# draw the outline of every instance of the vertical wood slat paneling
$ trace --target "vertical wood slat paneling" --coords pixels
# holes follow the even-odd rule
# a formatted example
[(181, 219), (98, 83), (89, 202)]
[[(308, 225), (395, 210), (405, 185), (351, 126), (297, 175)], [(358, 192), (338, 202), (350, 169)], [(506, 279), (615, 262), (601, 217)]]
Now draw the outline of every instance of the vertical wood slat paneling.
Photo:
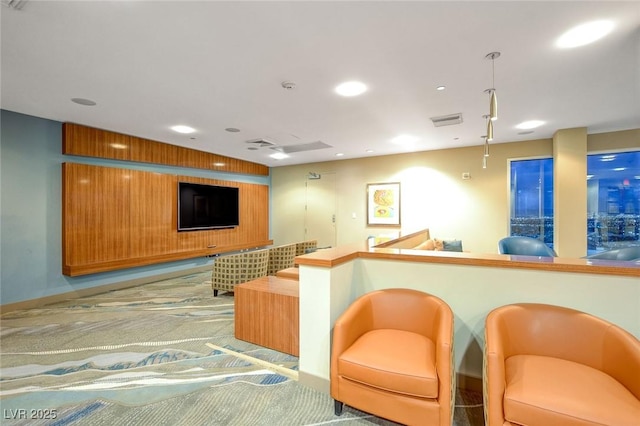
[(130, 159), (131, 161), (170, 165), (175, 161), (179, 147), (174, 145), (163, 143), (141, 138), (134, 138), (135, 142), (131, 146), (131, 154)]
[(131, 235), (130, 241), (132, 258), (160, 255), (175, 251), (177, 237), (176, 226), (176, 216), (174, 212), (177, 203), (176, 186), (176, 177), (171, 175), (138, 171), (132, 172), (131, 186), (130, 209)]
[(70, 123), (64, 123), (63, 128), (63, 145), (62, 154), (86, 156), (122, 160), (130, 160), (131, 137), (126, 135), (102, 130)]
[(215, 154), (123, 134), (106, 130), (93, 128), (73, 123), (63, 123), (63, 154), (85, 156), (141, 162), (228, 172), (268, 176), (269, 168), (264, 165)]
[(129, 170), (95, 168), (89, 165), (65, 164), (64, 168), (63, 227), (65, 245), (63, 252), (67, 264), (86, 264), (126, 259), (130, 253), (128, 244), (121, 244), (129, 237), (129, 207), (128, 202), (130, 190)]
[[(65, 163), (63, 169), (63, 273), (73, 276), (201, 256), (244, 248), (268, 245), (268, 186), (264, 185), (180, 176), (150, 172), (70, 163)], [(240, 226), (230, 229), (204, 230), (184, 232), (177, 232), (177, 185), (179, 181), (238, 187), (240, 195)]]

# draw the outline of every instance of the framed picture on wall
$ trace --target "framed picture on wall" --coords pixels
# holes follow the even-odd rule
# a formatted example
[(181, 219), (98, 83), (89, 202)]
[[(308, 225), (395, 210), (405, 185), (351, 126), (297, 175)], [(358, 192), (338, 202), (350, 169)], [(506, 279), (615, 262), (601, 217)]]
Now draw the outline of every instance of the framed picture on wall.
[(367, 184), (367, 226), (400, 226), (401, 222), (400, 201), (400, 182), (394, 182), (392, 183), (377, 183)]

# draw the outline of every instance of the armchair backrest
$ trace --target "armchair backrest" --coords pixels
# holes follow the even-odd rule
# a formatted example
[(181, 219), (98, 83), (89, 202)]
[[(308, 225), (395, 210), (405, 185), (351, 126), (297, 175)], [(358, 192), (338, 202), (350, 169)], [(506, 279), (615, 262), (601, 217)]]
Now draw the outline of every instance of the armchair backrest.
[(498, 242), (498, 248), (500, 254), (537, 256), (550, 257), (557, 257), (556, 252), (539, 239), (521, 236), (513, 236), (511, 237), (505, 237)]
[(640, 260), (640, 246), (632, 246), (616, 249), (614, 249), (591, 255), (585, 257), (588, 259), (594, 259), (617, 260), (631, 261), (634, 260)]
[(438, 333), (443, 323), (446, 324), (452, 317), (451, 310), (445, 302), (435, 296), (411, 289), (387, 289), (367, 294), (363, 300), (371, 305), (372, 319), (371, 329), (382, 329), (386, 328), (410, 331), (424, 335), (435, 342), (438, 338)]
[(269, 252), (266, 248), (261, 250), (256, 250), (243, 253), (244, 257), (243, 258), (244, 266), (243, 275), (246, 282), (267, 275), (269, 260)]
[(306, 254), (307, 250), (317, 248), (317, 240), (307, 240), (309, 241), (305, 241), (296, 243), (296, 256), (300, 256), (301, 255)]
[(269, 255), (268, 270), (267, 274), (272, 276), (275, 275), (277, 271), (289, 268), (295, 266), (296, 247), (296, 243), (274, 247), (269, 249)]
[(228, 289), (231, 286), (256, 279), (267, 275), (269, 256), (269, 251), (265, 249), (232, 254), (218, 257), (213, 264), (212, 277), (212, 288)]
[(607, 373), (625, 385), (640, 398), (640, 383), (637, 379), (637, 372), (640, 367), (640, 341), (621, 328), (593, 315), (569, 308), (559, 306), (531, 303), (522, 303), (499, 307), (488, 314), (486, 322), (487, 334), (492, 335), (491, 350), (499, 346), (505, 360), (510, 356), (524, 354), (554, 357), (579, 363)]

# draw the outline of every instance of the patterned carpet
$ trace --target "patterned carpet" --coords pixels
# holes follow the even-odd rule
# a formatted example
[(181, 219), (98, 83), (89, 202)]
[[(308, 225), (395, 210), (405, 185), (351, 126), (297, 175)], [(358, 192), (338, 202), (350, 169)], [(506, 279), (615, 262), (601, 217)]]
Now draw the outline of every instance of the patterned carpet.
[[(333, 424), (350, 425), (395, 425), (390, 422), (347, 407), (340, 418), (333, 415), (333, 401), (329, 396), (301, 385), (288, 374), (279, 374), (264, 366), (274, 365), (297, 371), (298, 358), (235, 339), (233, 324), (233, 294), (225, 293), (213, 299), (210, 287), (204, 283), (209, 277), (209, 273), (201, 273), (33, 309), (11, 312), (1, 316), (0, 399), (3, 425), (317, 425)], [(454, 425), (483, 425), (481, 395), (459, 391)], [(251, 362), (252, 357), (265, 362)]]

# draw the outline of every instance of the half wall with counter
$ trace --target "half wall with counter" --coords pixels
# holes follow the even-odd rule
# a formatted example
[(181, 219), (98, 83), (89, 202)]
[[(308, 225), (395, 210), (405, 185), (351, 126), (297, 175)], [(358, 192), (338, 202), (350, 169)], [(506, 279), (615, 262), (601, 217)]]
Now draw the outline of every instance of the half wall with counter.
[(328, 393), (329, 385), (331, 334), (334, 322), (350, 303), (362, 294), (383, 288), (411, 288), (433, 294), (441, 298), (452, 307), (455, 317), (455, 364), (460, 387), (476, 388), (481, 385), (484, 336), (484, 322), (487, 314), (496, 307), (517, 302), (538, 302), (570, 307), (590, 313), (612, 322), (640, 338), (640, 262), (599, 262), (582, 259), (553, 258), (452, 252), (439, 252), (392, 248), (370, 248), (365, 243), (322, 250), (295, 258), (300, 270), (300, 382)]

